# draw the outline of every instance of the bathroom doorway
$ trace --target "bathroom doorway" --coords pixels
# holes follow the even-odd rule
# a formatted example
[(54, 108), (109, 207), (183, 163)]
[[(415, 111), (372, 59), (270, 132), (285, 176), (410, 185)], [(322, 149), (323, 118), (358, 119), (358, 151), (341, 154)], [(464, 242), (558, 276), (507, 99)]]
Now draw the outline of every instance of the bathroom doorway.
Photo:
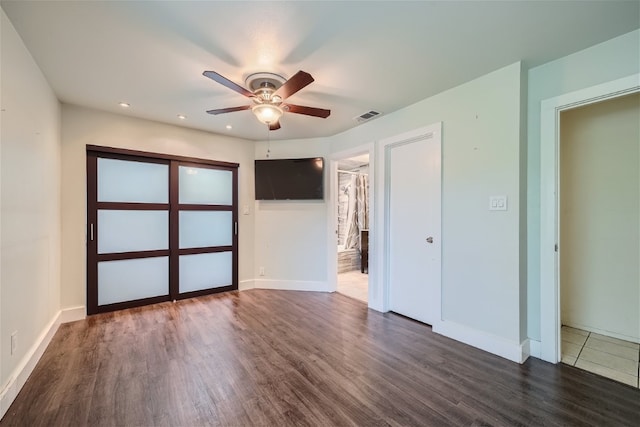
[(368, 299), (369, 245), (369, 228), (370, 218), (369, 214), (370, 198), (369, 171), (369, 153), (337, 160), (336, 198), (337, 258), (337, 292), (367, 303)]

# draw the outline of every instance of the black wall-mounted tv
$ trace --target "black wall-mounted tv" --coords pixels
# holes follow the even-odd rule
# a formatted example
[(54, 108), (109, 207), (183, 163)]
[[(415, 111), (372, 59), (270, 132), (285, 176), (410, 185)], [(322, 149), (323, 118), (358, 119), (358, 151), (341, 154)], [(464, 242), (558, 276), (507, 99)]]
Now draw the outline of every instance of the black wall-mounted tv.
[(322, 200), (324, 196), (323, 191), (323, 181), (324, 159), (320, 157), (313, 158), (255, 160), (255, 200)]

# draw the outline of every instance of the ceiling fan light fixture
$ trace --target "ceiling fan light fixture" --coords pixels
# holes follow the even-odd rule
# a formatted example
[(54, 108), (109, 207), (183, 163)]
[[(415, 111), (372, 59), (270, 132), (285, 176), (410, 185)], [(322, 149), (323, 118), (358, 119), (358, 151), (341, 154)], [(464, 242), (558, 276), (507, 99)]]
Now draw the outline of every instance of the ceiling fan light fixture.
[(270, 124), (277, 123), (284, 112), (280, 107), (275, 105), (269, 104), (259, 104), (252, 107), (252, 111), (256, 117), (259, 121), (265, 124)]
[(251, 90), (246, 89), (214, 71), (204, 71), (202, 75), (252, 100), (253, 105), (248, 105), (207, 110), (206, 112), (213, 115), (248, 110), (250, 109), (261, 123), (267, 124), (270, 131), (281, 129), (279, 120), (285, 112), (323, 118), (327, 118), (332, 111), (324, 109), (283, 103), (285, 99), (296, 93), (313, 82), (313, 78), (310, 74), (300, 70), (288, 80), (272, 73), (255, 73), (247, 77), (246, 83)]

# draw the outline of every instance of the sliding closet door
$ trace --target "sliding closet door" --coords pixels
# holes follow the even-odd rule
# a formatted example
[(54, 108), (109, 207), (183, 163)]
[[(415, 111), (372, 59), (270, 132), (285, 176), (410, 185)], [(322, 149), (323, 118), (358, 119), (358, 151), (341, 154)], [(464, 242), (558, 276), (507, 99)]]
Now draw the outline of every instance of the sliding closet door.
[(169, 196), (169, 181), (170, 163), (166, 161), (124, 157), (102, 157), (87, 154), (88, 187), (88, 222), (87, 239), (88, 261), (87, 269), (88, 275), (87, 301), (89, 313), (112, 310), (131, 306), (169, 300), (169, 215), (170, 211)]
[(237, 289), (237, 165), (212, 161), (169, 157), (157, 158), (152, 154), (97, 147), (87, 147), (87, 309), (90, 314), (228, 290)]
[(236, 169), (223, 169), (212, 166), (174, 162), (172, 166), (174, 174), (178, 176), (178, 185), (171, 188), (178, 202), (172, 212), (173, 222), (178, 224), (172, 245), (177, 247), (177, 257), (172, 259), (172, 271), (177, 272), (174, 282), (178, 283), (177, 293), (183, 297), (207, 293), (214, 288), (219, 291), (237, 289), (237, 284), (234, 285), (234, 274), (237, 270), (237, 231), (236, 227), (237, 219), (236, 199), (237, 177)]

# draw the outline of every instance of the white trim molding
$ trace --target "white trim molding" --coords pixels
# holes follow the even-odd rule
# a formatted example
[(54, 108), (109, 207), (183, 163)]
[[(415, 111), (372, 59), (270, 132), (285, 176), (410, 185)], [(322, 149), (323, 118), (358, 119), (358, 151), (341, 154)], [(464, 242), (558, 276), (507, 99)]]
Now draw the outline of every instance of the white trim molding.
[(597, 328), (591, 326), (578, 323), (569, 322), (565, 322), (564, 326), (566, 326), (577, 329), (581, 329), (581, 330), (607, 336), (621, 340), (634, 343), (640, 344), (640, 338), (638, 337), (620, 334), (616, 332), (613, 332), (608, 330)]
[[(337, 257), (337, 199), (336, 190), (338, 186), (338, 180), (337, 173), (339, 160), (345, 159), (365, 154), (369, 154), (369, 222), (370, 226), (369, 237), (369, 254), (370, 259), (375, 256), (376, 250), (375, 242), (376, 236), (375, 219), (374, 207), (376, 202), (375, 197), (375, 142), (369, 142), (350, 149), (332, 153), (329, 159), (328, 187), (327, 210), (328, 225), (327, 232), (327, 263), (328, 285), (329, 292), (337, 291), (337, 272), (338, 268)], [(370, 263), (368, 277), (368, 307), (381, 312), (381, 302), (376, 291), (377, 265)]]
[(238, 288), (239, 291), (243, 291), (253, 289), (255, 288), (254, 281), (253, 279), (249, 280), (245, 280), (239, 281)]
[(66, 308), (61, 310), (59, 322), (61, 324), (72, 322), (80, 320), (84, 320), (86, 317), (86, 306), (78, 306), (74, 307)]
[(33, 371), (36, 365), (44, 353), (56, 332), (60, 324), (80, 320), (86, 318), (86, 306), (79, 306), (58, 311), (49, 323), (45, 327), (34, 343), (11, 374), (8, 381), (3, 386), (0, 392), (0, 418), (5, 414)]
[(328, 282), (314, 281), (281, 280), (273, 279), (255, 279), (253, 288), (258, 289), (289, 290), (298, 291), (332, 292), (329, 286)]
[(556, 252), (556, 244), (560, 245), (558, 228), (559, 224), (558, 204), (559, 196), (558, 178), (559, 172), (559, 121), (561, 112), (575, 108), (622, 96), (640, 91), (640, 74), (635, 74), (630, 76), (545, 100), (541, 104), (541, 121), (540, 210), (541, 214), (540, 235), (540, 323), (541, 329), (540, 358), (551, 363), (558, 363), (561, 357), (560, 332), (561, 323), (560, 310), (559, 267), (560, 259), (559, 252)]
[(502, 337), (498, 336), (463, 325), (453, 322), (444, 320), (431, 328), (434, 332), (496, 355), (517, 363), (524, 363), (530, 354), (530, 342), (528, 339), (520, 343), (508, 340)]
[(541, 357), (541, 342), (536, 340), (529, 339), (529, 355), (536, 358), (540, 359)]

